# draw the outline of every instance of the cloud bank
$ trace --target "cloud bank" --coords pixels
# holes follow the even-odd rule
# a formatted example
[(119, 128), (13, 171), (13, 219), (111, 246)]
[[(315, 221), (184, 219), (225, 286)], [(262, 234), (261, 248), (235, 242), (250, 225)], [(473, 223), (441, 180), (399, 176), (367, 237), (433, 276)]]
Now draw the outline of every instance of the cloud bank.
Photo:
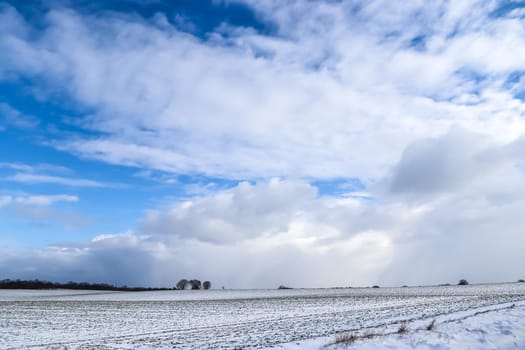
[[(198, 275), (229, 287), (274, 287), (283, 283), (304, 287), (386, 284), (390, 285), (453, 282), (464, 276), (479, 282), (516, 280), (522, 273), (520, 261), (525, 240), (522, 234), (525, 186), (523, 171), (517, 164), (523, 161), (522, 141), (504, 144), (489, 142), (482, 135), (454, 130), (441, 137), (417, 141), (408, 147), (391, 173), (371, 189), (368, 199), (351, 196), (320, 196), (317, 188), (302, 180), (281, 180), (276, 178), (255, 183), (241, 183), (234, 188), (179, 202), (148, 212), (133, 231), (122, 234), (108, 234), (95, 237), (93, 241), (52, 247), (23, 255), (4, 255), (0, 260), (3, 271), (25, 271), (24, 276), (42, 275), (51, 278), (81, 277), (89, 280), (104, 277), (115, 283), (130, 284), (172, 285), (179, 277)], [(413, 177), (419, 181), (412, 188), (405, 185)], [(54, 266), (54, 270), (47, 272), (44, 266)], [(104, 270), (111, 265), (111, 272)]]

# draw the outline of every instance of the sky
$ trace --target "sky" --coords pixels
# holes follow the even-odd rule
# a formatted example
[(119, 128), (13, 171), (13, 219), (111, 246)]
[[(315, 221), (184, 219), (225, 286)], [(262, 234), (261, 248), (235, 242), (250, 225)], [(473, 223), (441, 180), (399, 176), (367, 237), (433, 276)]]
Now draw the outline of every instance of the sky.
[(525, 214), (525, 1), (366, 1), (144, 0), (97, 1), (42, 0), (0, 2), (0, 278), (100, 282), (120, 285), (173, 287), (180, 278), (211, 280), (212, 287), (243, 288), (366, 286), (375, 284), (386, 286), (456, 283), (461, 277), (477, 283), (513, 281), (524, 277)]

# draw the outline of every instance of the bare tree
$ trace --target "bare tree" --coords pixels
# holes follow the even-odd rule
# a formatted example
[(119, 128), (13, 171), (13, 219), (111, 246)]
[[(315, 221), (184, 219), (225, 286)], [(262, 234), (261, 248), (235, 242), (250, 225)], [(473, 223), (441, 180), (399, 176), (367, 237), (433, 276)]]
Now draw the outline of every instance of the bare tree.
[(182, 279), (177, 283), (176, 288), (176, 289), (180, 290), (184, 290), (188, 284), (189, 283), (188, 280), (184, 279)]
[(210, 289), (211, 287), (211, 282), (209, 281), (205, 281), (203, 284), (203, 288), (206, 290)]

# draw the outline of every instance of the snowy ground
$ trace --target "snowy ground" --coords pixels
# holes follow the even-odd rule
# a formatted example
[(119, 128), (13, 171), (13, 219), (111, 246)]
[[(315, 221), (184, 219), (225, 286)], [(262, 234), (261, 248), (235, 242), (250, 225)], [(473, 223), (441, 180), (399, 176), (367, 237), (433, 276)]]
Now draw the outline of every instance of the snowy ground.
[[(444, 350), (449, 349), (463, 350), (468, 349), (525, 349), (525, 302), (515, 302), (496, 305), (474, 309), (464, 312), (447, 314), (425, 322), (421, 320), (405, 323), (408, 330), (406, 334), (398, 334), (399, 325), (395, 327), (380, 327), (345, 333), (341, 334), (355, 335), (358, 340), (347, 342), (337, 342), (337, 336), (315, 338), (309, 340), (278, 345), (273, 349), (290, 350), (316, 350), (320, 349), (333, 350), (337, 349), (354, 350), (397, 349), (403, 350), (412, 349)], [(426, 329), (434, 319), (435, 321), (433, 329)], [(369, 338), (362, 336), (366, 335), (373, 335)]]
[[(347, 331), (358, 334), (369, 332), (385, 334), (394, 333), (403, 321), (412, 330), (406, 335), (391, 334), (364, 341), (359, 340), (351, 346), (364, 349), (387, 348), (410, 348), (416, 345), (425, 349), (469, 349), (470, 336), (475, 338), (475, 349), (491, 349), (495, 339), (511, 338), (523, 345), (524, 325), (516, 320), (525, 319), (525, 283), (447, 287), (315, 290), (221, 291), (103, 292), (81, 291), (0, 291), (0, 349), (123, 349), (194, 348), (318, 348), (334, 341), (334, 334)], [(418, 331), (434, 319), (438, 322), (435, 332)], [(501, 320), (493, 315), (502, 315)]]

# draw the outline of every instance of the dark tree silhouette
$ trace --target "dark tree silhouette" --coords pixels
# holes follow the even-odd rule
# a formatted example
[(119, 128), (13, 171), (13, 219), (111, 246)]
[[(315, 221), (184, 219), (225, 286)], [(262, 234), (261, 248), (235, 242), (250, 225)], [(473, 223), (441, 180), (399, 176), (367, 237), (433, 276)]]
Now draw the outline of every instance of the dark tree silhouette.
[(182, 279), (177, 283), (176, 288), (176, 289), (180, 290), (184, 290), (188, 284), (189, 283), (188, 280), (184, 279)]
[(104, 283), (99, 283), (77, 282), (71, 281), (64, 283), (46, 281), (42, 281), (37, 279), (33, 280), (15, 280), (5, 279), (0, 281), (0, 289), (69, 289), (82, 290), (127, 291), (143, 291), (166, 290), (170, 290), (167, 288), (135, 287), (121, 286), (116, 286)]
[(191, 289), (193, 290), (197, 290), (201, 289), (201, 282), (202, 281), (194, 279), (196, 280), (190, 280)]
[(205, 281), (203, 284), (203, 289), (207, 290), (211, 288), (211, 282), (209, 281)]
[(458, 284), (459, 285), (467, 285), (470, 283), (465, 279), (461, 279)]

